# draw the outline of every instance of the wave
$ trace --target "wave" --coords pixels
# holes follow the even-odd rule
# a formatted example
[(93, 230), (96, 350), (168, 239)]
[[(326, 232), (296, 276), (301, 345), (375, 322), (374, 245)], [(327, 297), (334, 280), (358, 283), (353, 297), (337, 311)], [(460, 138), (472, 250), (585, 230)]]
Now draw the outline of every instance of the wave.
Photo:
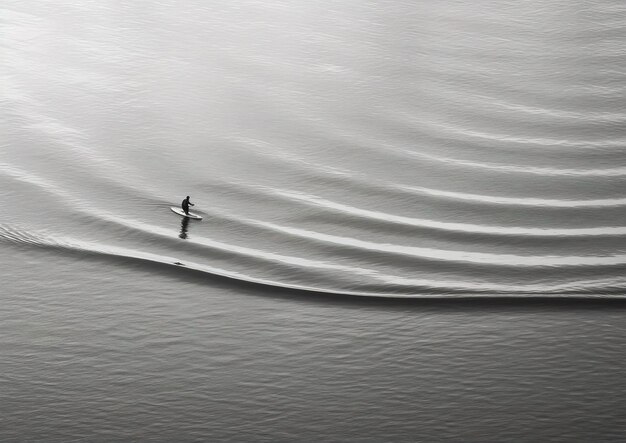
[(432, 296), (462, 297), (466, 296), (475, 297), (506, 297), (558, 295), (565, 296), (582, 296), (594, 298), (625, 296), (626, 279), (609, 278), (580, 281), (575, 284), (556, 284), (506, 285), (490, 283), (476, 283), (452, 281), (441, 281), (395, 276), (389, 276), (382, 284), (354, 285), (359, 289), (333, 288), (312, 285), (296, 284), (254, 276), (247, 274), (168, 256), (141, 251), (135, 249), (55, 236), (48, 233), (37, 233), (0, 225), (0, 241), (52, 249), (69, 252), (78, 252), (117, 259), (133, 259), (138, 261), (170, 266), (170, 270), (181, 269), (195, 271), (208, 276), (218, 276), (241, 282), (250, 283), (273, 287), (320, 293), (343, 295), (396, 298), (416, 298)]
[(539, 117), (543, 118), (548, 117), (556, 121), (574, 121), (578, 123), (595, 124), (612, 124), (621, 125), (626, 123), (626, 113), (620, 112), (598, 111), (589, 110), (581, 111), (572, 111), (561, 109), (550, 108), (533, 106), (515, 102), (505, 101), (502, 97), (469, 91), (466, 89), (455, 89), (452, 85), (435, 82), (428, 82), (428, 88), (419, 91), (425, 96), (431, 96), (435, 100), (439, 100), (446, 99), (453, 102), (461, 102), (466, 105), (476, 108), (488, 104), (490, 108), (515, 112), (516, 118), (520, 118), (520, 114), (529, 117)]
[[(55, 247), (60, 249), (81, 250), (158, 262), (164, 264), (182, 263), (194, 269), (213, 274), (276, 286), (325, 292), (377, 296), (415, 296), (429, 292), (456, 293), (490, 292), (507, 293), (565, 293), (592, 290), (598, 291), (623, 289), (622, 280), (614, 278), (580, 281), (570, 280), (583, 277), (571, 272), (567, 282), (532, 284), (503, 284), (494, 282), (465, 279), (461, 274), (477, 266), (495, 274), (504, 268), (544, 270), (549, 268), (575, 271), (581, 269), (609, 270), (626, 266), (626, 256), (622, 254), (588, 255), (521, 255), (477, 252), (464, 250), (418, 247), (362, 240), (248, 218), (212, 208), (208, 215), (215, 219), (221, 218), (234, 226), (245, 226), (249, 232), (279, 234), (286, 244), (320, 245), (328, 259), (322, 260), (278, 253), (197, 236), (192, 241), (180, 242), (175, 230), (117, 215), (86, 202), (49, 180), (5, 164), (0, 164), (0, 171), (14, 178), (42, 189), (72, 206), (73, 210), (108, 228), (115, 226), (125, 229), (124, 238), (134, 238), (146, 245), (146, 235), (157, 237), (161, 245), (186, 256), (193, 251), (199, 256), (213, 260), (221, 259), (230, 263), (226, 269), (183, 259), (110, 244), (106, 244), (9, 227), (0, 228), (0, 238), (15, 243)], [(349, 216), (364, 220), (375, 220), (399, 225), (441, 230), (446, 232), (490, 235), (544, 237), (590, 237), (623, 235), (626, 228), (549, 229), (472, 225), (465, 223), (447, 223), (399, 216), (352, 207), (308, 194), (266, 187), (254, 191), (340, 213), (339, 221)], [(448, 265), (461, 266), (450, 280), (407, 277), (382, 271), (386, 264), (400, 263), (396, 270), (409, 266), (418, 274), (420, 267)], [(356, 257), (357, 265), (342, 265), (340, 257)], [(250, 273), (232, 270), (242, 266), (255, 271)], [(295, 278), (303, 283), (289, 282)], [(308, 282), (323, 282), (320, 286)], [(269, 275), (281, 276), (272, 280)], [(376, 263), (373, 267), (364, 263)]]
[(378, 253), (392, 253), (416, 258), (496, 266), (531, 267), (543, 267), (620, 266), (626, 265), (626, 255), (620, 254), (604, 256), (528, 256), (509, 254), (495, 254), (456, 250), (448, 250), (400, 245), (367, 241), (328, 234), (298, 228), (282, 226), (272, 223), (258, 221), (258, 225), (265, 226), (278, 231), (312, 240), (330, 244), (354, 248), (361, 251), (374, 251)]
[(454, 165), (497, 172), (529, 174), (547, 176), (570, 176), (593, 177), (626, 177), (626, 167), (597, 169), (599, 168), (587, 169), (560, 168), (517, 165), (479, 162), (462, 159), (434, 155), (386, 145), (385, 147), (388, 151), (397, 153), (404, 156), (418, 158), (446, 165)]
[[(364, 279), (392, 288), (394, 292), (408, 289), (417, 293), (434, 290), (453, 291), (479, 291), (520, 292), (520, 285), (478, 284), (466, 281), (444, 282), (395, 276), (372, 269), (343, 265), (330, 261), (313, 260), (230, 244), (200, 237), (183, 244), (177, 241), (176, 233), (170, 229), (120, 217), (87, 204), (46, 180), (25, 173), (21, 178), (41, 187), (71, 203), (75, 211), (81, 212), (100, 223), (116, 225), (128, 230), (125, 237), (134, 232), (153, 235), (170, 243), (174, 242), (187, 250), (195, 248), (202, 254), (212, 256), (220, 254), (235, 263), (249, 262), (251, 267), (281, 269), (278, 273), (291, 274), (305, 274), (314, 281), (332, 282), (337, 274), (343, 276), (337, 281), (356, 281)], [(308, 242), (319, 242), (333, 248), (348, 248), (358, 255), (372, 252), (377, 256), (388, 254), (404, 256), (419, 260), (431, 260), (494, 267), (601, 267), (620, 266), (626, 263), (626, 257), (620, 255), (605, 257), (572, 257), (520, 256), (509, 254), (490, 254), (462, 251), (449, 251), (430, 248), (421, 248), (382, 244), (315, 232), (237, 216), (230, 216), (230, 222), (304, 239)], [(118, 251), (121, 255), (131, 257), (144, 257), (148, 254), (154, 260), (164, 263), (168, 263), (181, 260), (117, 247), (52, 236), (46, 233), (39, 234), (3, 227), (0, 235), (4, 240), (33, 245), (53, 245), (60, 248), (81, 249), (96, 251)], [(523, 292), (552, 292), (579, 287), (580, 283), (569, 284), (525, 286)], [(273, 285), (320, 291), (324, 288), (307, 285), (293, 285), (272, 280)], [(245, 275), (223, 269), (214, 273), (221, 275)], [(291, 198), (302, 198), (302, 195), (281, 192), (278, 194)], [(305, 269), (322, 271), (321, 275), (306, 274)], [(245, 281), (265, 280), (247, 275)], [(211, 217), (225, 216), (216, 212)], [(323, 201), (313, 200), (314, 203), (327, 203)], [(620, 285), (612, 283), (612, 287)]]
[[(626, 206), (626, 198), (586, 199), (554, 199), (531, 197), (511, 197), (451, 191), (378, 180), (361, 173), (344, 168), (331, 167), (300, 158), (278, 149), (268, 153), (256, 151), (256, 154), (286, 162), (300, 168), (302, 172), (309, 174), (314, 173), (321, 175), (326, 180), (332, 179), (345, 181), (353, 186), (363, 189), (374, 188), (375, 192), (385, 191), (391, 194), (396, 193), (407, 194), (413, 196), (430, 197), (481, 204), (498, 205), (552, 209), (569, 208), (574, 209), (619, 208)], [(543, 168), (481, 163), (436, 156), (394, 148), (399, 154), (424, 158), (447, 164), (456, 164), (505, 172), (517, 172), (544, 175), (602, 176), (607, 177), (626, 176), (626, 168), (601, 169), (589, 170)], [(264, 186), (256, 185), (255, 191), (269, 190), (280, 196), (280, 192)], [(227, 185), (245, 188), (251, 187), (241, 182), (232, 181)], [(266, 143), (256, 141), (256, 146), (271, 147)]]
[[(492, 283), (477, 283), (466, 281), (443, 282), (430, 279), (418, 279), (392, 275), (375, 270), (361, 267), (341, 265), (335, 262), (307, 259), (235, 245), (199, 237), (192, 242), (179, 243), (175, 231), (139, 221), (127, 219), (86, 205), (78, 205), (77, 209), (100, 223), (118, 225), (128, 230), (125, 237), (132, 233), (150, 234), (186, 250), (195, 249), (201, 254), (214, 257), (221, 255), (233, 263), (248, 262), (252, 268), (266, 268), (285, 275), (302, 274), (315, 281), (333, 282), (339, 273), (339, 280), (358, 281), (364, 279), (383, 285), (395, 292), (409, 289), (411, 293), (435, 290), (452, 291), (543, 292), (556, 292), (579, 287), (583, 283), (577, 282), (536, 285), (504, 285)], [(410, 247), (377, 243), (315, 232), (242, 217), (230, 217), (231, 222), (280, 233), (314, 242), (325, 244), (332, 248), (348, 249), (360, 256), (372, 252), (381, 259), (386, 254), (398, 255), (421, 261), (428, 260), (486, 266), (490, 268), (509, 267), (562, 267), (601, 267), (622, 266), (626, 261), (626, 257), (619, 255), (603, 257), (541, 256), (523, 256), (508, 254), (489, 254), (472, 252)], [(120, 248), (109, 245), (88, 247), (97, 243), (54, 237), (47, 234), (34, 234), (4, 227), (2, 237), (15, 242), (73, 248), (78, 244), (80, 248), (97, 251)], [(292, 285), (273, 280), (273, 284), (286, 287), (313, 288), (309, 285)], [(614, 280), (604, 281), (612, 287), (620, 287)], [(174, 261), (169, 258), (159, 258), (159, 262), (168, 263)], [(311, 275), (310, 270), (320, 270), (321, 275)], [(248, 275), (246, 280), (255, 281), (260, 279)], [(133, 257), (144, 253), (120, 254)], [(222, 269), (218, 274), (225, 275), (231, 272)], [(315, 287), (316, 292), (324, 288)], [(213, 213), (213, 218), (219, 214)], [(161, 255), (149, 254), (156, 257)]]
[[(403, 159), (412, 158), (423, 160), (445, 167), (451, 166), (486, 171), (496, 173), (530, 175), (536, 175), (548, 177), (618, 178), (626, 177), (626, 167), (600, 168), (565, 168), (546, 166), (523, 165), (492, 162), (482, 162), (440, 155), (436, 155), (403, 147), (377, 138), (364, 139), (356, 134), (343, 134), (329, 128), (324, 130), (328, 138), (333, 131), (333, 138), (349, 145), (353, 144), (378, 154), (382, 153), (387, 156), (393, 154)], [(364, 177), (370, 179), (362, 173), (357, 173), (348, 169), (316, 163), (298, 156), (280, 147), (258, 139), (236, 136), (224, 138), (239, 143), (249, 149), (254, 149), (255, 154), (268, 158), (272, 158), (298, 166), (329, 175), (352, 177)], [(442, 137), (438, 132), (434, 137)], [(619, 153), (617, 149), (612, 153)], [(463, 143), (469, 143), (465, 139)], [(626, 146), (626, 140), (623, 145)]]
[(547, 208), (596, 208), (600, 207), (609, 208), (618, 208), (626, 205), (626, 198), (591, 199), (585, 200), (574, 200), (552, 199), (525, 197), (509, 197), (467, 193), (441, 190), (423, 187), (404, 185), (396, 185), (398, 190), (404, 190), (410, 193), (425, 196), (439, 197), (459, 201), (464, 201), (499, 205), (516, 206), (523, 206)]
[(444, 222), (390, 214), (381, 212), (358, 208), (335, 202), (315, 196), (293, 191), (282, 191), (274, 189), (275, 194), (328, 210), (332, 210), (347, 215), (363, 217), (395, 224), (400, 224), (406, 226), (476, 234), (514, 236), (543, 237), (572, 237), (621, 236), (626, 235), (626, 227), (617, 227), (609, 226), (605, 227), (583, 228), (544, 228), (489, 226), (463, 223)]
[[(626, 177), (626, 167), (606, 168), (566, 168), (499, 163), (493, 162), (482, 162), (446, 156), (430, 154), (426, 152), (413, 150), (380, 140), (375, 140), (375, 146), (371, 146), (371, 141), (365, 141), (361, 140), (358, 146), (377, 152), (381, 152), (394, 154), (404, 158), (411, 157), (436, 163), (442, 166), (457, 166), (494, 172), (537, 175), (549, 177), (571, 176), (596, 178), (605, 177)], [(441, 134), (436, 134), (435, 137), (440, 138)], [(341, 135), (334, 134), (338, 137), (345, 137)]]

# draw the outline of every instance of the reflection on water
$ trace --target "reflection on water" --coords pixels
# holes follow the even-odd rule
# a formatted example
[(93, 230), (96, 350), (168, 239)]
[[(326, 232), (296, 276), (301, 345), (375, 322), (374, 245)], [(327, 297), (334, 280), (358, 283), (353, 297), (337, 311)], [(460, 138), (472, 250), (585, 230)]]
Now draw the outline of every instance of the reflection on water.
[(181, 223), (181, 227), (180, 231), (179, 238), (184, 239), (188, 239), (188, 230), (189, 220), (191, 220), (187, 217), (183, 217)]

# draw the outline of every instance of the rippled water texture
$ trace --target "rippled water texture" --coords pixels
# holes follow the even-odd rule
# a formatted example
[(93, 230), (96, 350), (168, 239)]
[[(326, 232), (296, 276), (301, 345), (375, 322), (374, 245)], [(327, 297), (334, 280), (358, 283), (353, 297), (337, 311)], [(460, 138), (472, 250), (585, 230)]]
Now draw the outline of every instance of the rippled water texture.
[[(626, 431), (624, 405), (626, 257), (626, 3), (622, 0), (394, 0), (390, 1), (134, 0), (60, 1), (4, 0), (0, 10), (0, 441), (386, 441), (465, 442), (622, 441)], [(188, 194), (203, 221), (187, 220), (169, 211)]]
[[(625, 13), (621, 2), (394, 2), (388, 5), (366, 2), (339, 2), (328, 5), (252, 1), (235, 3), (105, 2), (29, 6), (28, 2), (10, 2), (3, 7), (3, 88), (4, 139), (0, 161), (3, 206), (14, 209), (1, 218), (0, 239), (4, 242), (149, 260), (268, 285), (356, 295), (416, 297), (427, 295), (622, 295), (626, 286), (626, 144), (624, 103), (626, 55)], [(189, 194), (206, 221), (184, 223), (167, 209)]]

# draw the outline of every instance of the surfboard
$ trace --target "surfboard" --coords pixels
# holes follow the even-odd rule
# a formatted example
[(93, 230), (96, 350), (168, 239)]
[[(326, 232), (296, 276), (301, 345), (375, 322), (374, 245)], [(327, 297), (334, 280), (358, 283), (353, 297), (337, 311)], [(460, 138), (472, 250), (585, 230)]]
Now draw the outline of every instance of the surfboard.
[(181, 216), (189, 218), (198, 220), (202, 220), (202, 218), (200, 215), (190, 212), (186, 215), (182, 209), (183, 208), (174, 207), (170, 207), (171, 211)]

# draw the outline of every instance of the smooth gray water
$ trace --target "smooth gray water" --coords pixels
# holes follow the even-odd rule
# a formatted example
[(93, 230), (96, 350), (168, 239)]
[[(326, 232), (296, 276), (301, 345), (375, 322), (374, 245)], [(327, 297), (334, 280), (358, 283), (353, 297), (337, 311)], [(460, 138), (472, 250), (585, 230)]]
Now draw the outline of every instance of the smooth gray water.
[[(0, 439), (6, 440), (461, 441), (618, 441), (626, 429), (620, 410), (624, 388), (621, 352), (626, 340), (622, 298), (626, 292), (626, 114), (624, 110), (626, 66), (626, 8), (620, 1), (514, 1), (271, 2), (255, 1), (213, 2), (197, 1), (4, 2), (0, 10), (2, 133), (0, 157), (0, 292), (1, 412)], [(168, 211), (188, 194), (204, 221), (187, 221)]]

